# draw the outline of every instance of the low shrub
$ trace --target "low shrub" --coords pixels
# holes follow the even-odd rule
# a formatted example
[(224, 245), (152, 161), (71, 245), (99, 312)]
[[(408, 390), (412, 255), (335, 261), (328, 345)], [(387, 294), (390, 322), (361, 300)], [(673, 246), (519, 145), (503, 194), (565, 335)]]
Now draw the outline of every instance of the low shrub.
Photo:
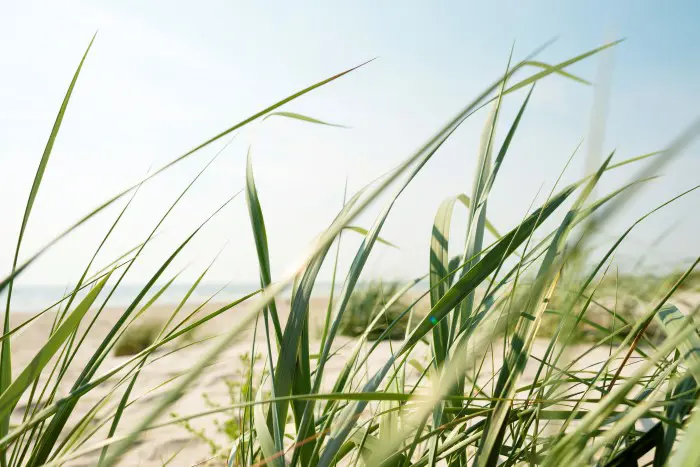
[(135, 323), (128, 327), (117, 341), (113, 351), (115, 356), (129, 356), (137, 354), (153, 344), (162, 328), (161, 324), (151, 321), (140, 323)]
[(373, 325), (368, 335), (368, 340), (378, 340), (394, 320), (399, 319), (397, 323), (389, 329), (384, 338), (389, 339), (404, 339), (409, 323), (410, 312), (401, 316), (406, 310), (408, 305), (403, 297), (389, 304), (391, 300), (401, 288), (399, 283), (386, 283), (375, 281), (356, 290), (351, 297), (341, 323), (340, 332), (344, 336), (357, 337), (364, 333), (379, 314), (383, 312), (383, 316)]

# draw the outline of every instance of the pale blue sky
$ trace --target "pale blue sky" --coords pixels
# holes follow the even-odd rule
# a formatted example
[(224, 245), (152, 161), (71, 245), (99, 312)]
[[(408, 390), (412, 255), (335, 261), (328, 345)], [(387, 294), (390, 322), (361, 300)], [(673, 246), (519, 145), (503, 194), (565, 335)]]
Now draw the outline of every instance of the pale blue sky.
[[(346, 175), (353, 190), (394, 166), (504, 70), (513, 40), (517, 59), (554, 36), (560, 38), (538, 58), (553, 64), (614, 38), (628, 38), (615, 49), (610, 108), (604, 148), (624, 158), (662, 148), (700, 113), (700, 3), (693, 1), (657, 2), (407, 2), (286, 2), (4, 2), (0, 7), (0, 162), (4, 171), (1, 185), (0, 264), (9, 269), (26, 196), (60, 102), (76, 66), (94, 30), (100, 30), (74, 94), (31, 219), (23, 255), (29, 254), (101, 201), (210, 136), (296, 90), (375, 56), (378, 61), (290, 105), (285, 109), (353, 127), (346, 130), (307, 125), (290, 121), (270, 121), (244, 133), (230, 146), (163, 227), (163, 234), (127, 280), (135, 283), (147, 277), (171, 249), (222, 201), (243, 187), (245, 150), (252, 141), (255, 172), (268, 228), (274, 273), (292, 265), (308, 242), (330, 221), (340, 204)], [(490, 200), (490, 217), (504, 231), (523, 215), (543, 183), (547, 192), (572, 151), (588, 131), (593, 89), (554, 76), (539, 84)], [(477, 115), (439, 152), (397, 204), (383, 235), (401, 246), (399, 251), (378, 247), (368, 268), (370, 276), (409, 277), (426, 272), (432, 219), (442, 198), (462, 192), (470, 193), (479, 135), (485, 115)], [(174, 268), (191, 264), (183, 278), (192, 278), (229, 241), (209, 280), (255, 281), (258, 270), (243, 196), (239, 198), (207, 227)], [(190, 178), (221, 144), (214, 145), (143, 189), (101, 260), (105, 261), (141, 240)], [(651, 263), (685, 259), (698, 254), (698, 193), (651, 218), (621, 250), (626, 257), (647, 249), (650, 242), (673, 225), (673, 231), (652, 253)], [(25, 276), (24, 282), (62, 284), (76, 278), (116, 211), (112, 210), (59, 245)], [(700, 182), (700, 145), (694, 144), (616, 221), (605, 228), (612, 236), (647, 209)], [(507, 101), (499, 135), (503, 135), (523, 97), (517, 94)], [(590, 60), (570, 70), (594, 81), (599, 60)], [(581, 151), (564, 178), (572, 181), (582, 175), (585, 153)], [(602, 188), (613, 189), (633, 174), (629, 171), (607, 177)], [(346, 263), (360, 239), (350, 237), (344, 246)], [(360, 221), (367, 227), (377, 207)]]

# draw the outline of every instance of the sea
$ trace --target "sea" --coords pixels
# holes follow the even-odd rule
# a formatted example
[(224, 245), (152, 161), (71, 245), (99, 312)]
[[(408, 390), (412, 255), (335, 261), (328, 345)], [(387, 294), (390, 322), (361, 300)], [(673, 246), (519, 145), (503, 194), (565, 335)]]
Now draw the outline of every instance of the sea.
[[(30, 285), (18, 283), (13, 286), (10, 308), (12, 312), (31, 313), (39, 312), (51, 307), (59, 308), (65, 302), (64, 298), (74, 290), (66, 286), (50, 285)], [(189, 304), (200, 304), (207, 300), (216, 303), (232, 302), (259, 289), (259, 284), (251, 283), (232, 283), (226, 284), (201, 282), (192, 292), (188, 299)], [(113, 292), (112, 287), (109, 283), (95, 302), (101, 305), (111, 292), (107, 307), (126, 307), (130, 305), (144, 288), (144, 284), (121, 284)], [(141, 300), (140, 304), (145, 304), (158, 293), (156, 304), (161, 305), (179, 304), (193, 285), (189, 283), (173, 283), (162, 291), (164, 284), (155, 284)], [(312, 297), (326, 298), (331, 294), (332, 282), (317, 281), (312, 292)], [(412, 291), (420, 293), (427, 291), (429, 285), (424, 280), (413, 286)], [(7, 296), (7, 288), (0, 293), (0, 308), (5, 309)], [(86, 287), (78, 293), (78, 299), (86, 295), (91, 287)], [(338, 282), (335, 286), (335, 296), (340, 294), (343, 284)], [(279, 296), (290, 299), (291, 286)], [(356, 290), (367, 284), (361, 280), (356, 286)]]
[[(13, 287), (10, 308), (12, 312), (38, 312), (54, 306), (58, 309), (63, 298), (72, 292), (72, 288), (53, 285), (30, 285), (18, 284)], [(201, 303), (209, 299), (213, 302), (230, 302), (259, 289), (259, 284), (230, 284), (200, 283), (188, 298), (188, 303)], [(125, 284), (118, 287), (109, 298), (108, 307), (127, 307), (139, 294), (143, 290), (144, 284)], [(162, 305), (176, 304), (181, 302), (191, 288), (191, 284), (177, 284), (173, 283), (159, 295), (155, 303)], [(314, 289), (313, 294), (317, 296), (328, 296), (331, 289), (331, 283), (318, 283)], [(155, 284), (140, 302), (144, 304), (163, 288), (163, 284)], [(102, 292), (96, 303), (101, 303), (112, 290), (109, 284)], [(7, 288), (0, 295), (0, 307), (5, 308), (7, 297)], [(78, 295), (78, 299), (88, 292), (90, 288), (85, 288)]]

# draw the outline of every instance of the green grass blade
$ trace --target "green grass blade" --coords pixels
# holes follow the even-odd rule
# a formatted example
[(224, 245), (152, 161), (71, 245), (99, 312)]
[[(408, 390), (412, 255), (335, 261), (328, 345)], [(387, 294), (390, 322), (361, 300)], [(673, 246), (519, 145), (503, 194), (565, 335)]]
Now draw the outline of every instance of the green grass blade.
[(77, 327), (111, 276), (107, 275), (92, 289), (76, 308), (64, 321), (49, 338), (47, 343), (43, 345), (29, 364), (22, 372), (0, 396), (0, 417), (8, 416), (23, 393), (35, 379), (44, 367)]
[[(485, 229), (487, 202), (488, 192), (485, 191), (488, 186), (488, 182), (492, 169), (492, 150), (498, 118), (502, 101), (503, 89), (506, 83), (505, 77), (497, 99), (494, 104), (490, 115), (487, 119), (482, 132), (477, 167), (473, 183), (472, 198), (473, 202), (469, 209), (469, 214), (465, 239), (463, 258), (469, 259), (466, 266), (462, 271), (461, 275), (465, 274), (468, 269), (479, 261), (480, 257), (479, 253), (483, 247), (483, 240)], [(467, 296), (453, 316), (453, 321), (451, 331), (451, 340), (466, 327), (467, 323), (473, 312), (474, 300), (474, 293)], [(456, 391), (462, 391), (462, 385), (458, 384)], [(510, 58), (507, 66), (510, 67)]]
[(508, 88), (504, 93), (510, 93), (534, 83), (551, 74), (556, 73), (571, 65), (619, 44), (625, 39), (621, 39), (603, 45), (599, 47), (562, 62), (556, 65), (547, 67), (542, 71)]
[[(342, 230), (338, 237), (336, 245), (336, 250), (331, 280), (331, 284), (328, 302), (319, 349), (323, 349), (328, 336), (331, 322), (335, 295), (337, 274), (341, 243), (342, 243)], [(347, 177), (346, 179), (343, 196), (343, 207), (347, 202)]]
[[(660, 308), (656, 316), (660, 321), (665, 329), (668, 336), (671, 336), (681, 332), (684, 326), (693, 325), (692, 320), (692, 315), (687, 315), (682, 312), (673, 304), (666, 304)], [(683, 359), (687, 361), (689, 369), (689, 373), (695, 380), (700, 385), (700, 337), (696, 334), (691, 334), (685, 341), (681, 342), (678, 347)]]
[[(431, 307), (435, 306), (448, 290), (449, 283), (447, 279), (451, 270), (449, 266), (449, 240), (452, 216), (455, 204), (459, 197), (452, 197), (443, 201), (437, 211), (433, 225), (431, 240), (430, 257), (430, 297)], [(432, 343), (436, 368), (440, 366), (446, 357), (449, 346), (449, 329), (447, 321), (443, 321), (433, 329), (433, 339)], [(468, 201), (467, 196), (463, 197)]]
[[(575, 429), (562, 436), (554, 445), (544, 463), (547, 466), (558, 465), (562, 462), (584, 462), (588, 459), (599, 449), (624, 430), (632, 426), (637, 418), (641, 417), (646, 409), (655, 403), (653, 398), (638, 404), (631, 410), (591, 446), (584, 444), (594, 435), (592, 431), (626, 398), (629, 393), (647, 373), (652, 368), (661, 360), (665, 358), (693, 333), (697, 333), (696, 326), (684, 326), (681, 332), (668, 337), (647, 360), (643, 361), (634, 373), (625, 379), (602, 399), (596, 405), (577, 425)], [(662, 298), (657, 306), (653, 308), (638, 320), (635, 327), (640, 330), (645, 324), (649, 317), (653, 317), (700, 261), (698, 257), (688, 270)], [(624, 342), (611, 358), (617, 358), (624, 350), (627, 342)], [(628, 339), (630, 339), (637, 333), (635, 329)]]
[[(605, 161), (596, 174), (583, 189), (575, 203), (560, 225), (547, 251), (536, 277), (536, 284), (526, 302), (511, 339), (510, 350), (504, 361), (504, 367), (499, 374), (494, 396), (499, 401), (492, 404), (493, 410), (487, 419), (484, 437), (479, 445), (476, 462), (481, 467), (495, 465), (502, 447), (507, 415), (512, 403), (508, 402), (516, 390), (515, 385), (524, 370), (534, 338), (538, 331), (545, 310), (558, 282), (565, 255), (563, 249), (576, 218), (588, 197), (605, 171), (613, 155)], [(556, 262), (557, 255), (562, 257)]]
[[(245, 326), (257, 319), (259, 313), (271, 304), (277, 295), (294, 280), (301, 278), (311, 262), (334, 242), (339, 233), (357, 217), (388, 185), (413, 168), (404, 188), (428, 161), (446, 139), (459, 125), (467, 117), (488, 98), (490, 93), (498, 87), (499, 82), (480, 96), (461, 113), (451, 121), (434, 137), (381, 182), (356, 206), (337, 218), (333, 223), (313, 244), (308, 256), (294, 269), (287, 275), (282, 276), (278, 282), (268, 282), (259, 298), (247, 312), (242, 314), (240, 323), (222, 336), (219, 342), (206, 353), (201, 360), (193, 363), (191, 371), (170, 391), (164, 395), (136, 428), (135, 432), (127, 434), (117, 448), (111, 449), (105, 461), (105, 465), (113, 465), (136, 438), (140, 430), (149, 428), (161, 413), (181, 396), (208, 364), (234, 340)], [(377, 223), (368, 232), (359, 253), (360, 263), (377, 241), (383, 222), (381, 215)], [(359, 277), (364, 264), (357, 263), (351, 275)], [(309, 360), (303, 356), (304, 340), (304, 326), (302, 325), (301, 341), (302, 359)], [(333, 333), (329, 332), (326, 348), (330, 348), (333, 340)], [(295, 300), (300, 292), (296, 287), (294, 293)], [(319, 374), (313, 385), (322, 380)], [(313, 426), (321, 426), (324, 422), (320, 421)], [(557, 71), (552, 69), (546, 71), (551, 74)], [(276, 432), (275, 436), (280, 440), (281, 436)], [(355, 284), (350, 284), (349, 291), (353, 288)], [(394, 199), (401, 194), (402, 187)], [(323, 365), (324, 360), (322, 357), (319, 363)], [(295, 393), (301, 389), (294, 388)], [(280, 447), (277, 441), (276, 450)]]
[[(147, 354), (139, 364), (120, 400), (107, 436), (108, 438), (114, 436), (117, 428), (121, 420), (123, 412), (128, 405), (129, 399), (141, 370), (146, 363), (148, 355)], [(209, 268), (206, 268), (204, 272), (200, 275), (193, 285), (189, 288), (184, 297), (163, 326), (155, 340), (157, 341), (161, 339), (167, 328), (177, 314), (184, 305), (204, 276)], [(132, 320), (130, 324), (132, 323), (157, 301), (160, 296), (168, 289), (180, 274), (178, 273), (162, 287), (155, 294)], [(102, 465), (107, 453), (108, 447), (106, 446), (102, 451), (97, 465)], [(124, 329), (125, 332), (129, 327), (129, 324)]]
[[(269, 287), (272, 282), (271, 277), (270, 262), (267, 236), (263, 214), (253, 176), (251, 153), (249, 148), (247, 157), (246, 172), (246, 198), (253, 235), (258, 258), (260, 282), (262, 289)], [(277, 380), (272, 351), (273, 347), (281, 353), (287, 349), (282, 349), (283, 336), (274, 297), (272, 297), (264, 308), (263, 315), (267, 345), (267, 359), (273, 381), (271, 387), (273, 397), (277, 397), (277, 392), (276, 384)], [(286, 404), (275, 404), (270, 407), (270, 414), (268, 425), (272, 430), (274, 442), (274, 452), (279, 452), (283, 449), (284, 424), (286, 420)], [(263, 438), (261, 422), (256, 415), (255, 419), (256, 431)], [(284, 465), (284, 459), (275, 458), (274, 465)], [(266, 456), (271, 456), (272, 452), (265, 452)], [(272, 330), (270, 329), (269, 320), (272, 320)], [(292, 356), (296, 357), (296, 347)]]
[(697, 441), (700, 437), (700, 401), (696, 401), (695, 407), (685, 430), (685, 438), (679, 445), (677, 449), (670, 458), (668, 464), (669, 467), (686, 467), (700, 464), (700, 445)]
[[(501, 236), (498, 229), (485, 217), (485, 228), (496, 238), (500, 238)], [(471, 210), (471, 199), (467, 195), (462, 193), (455, 198), (462, 203), (468, 210)]]
[[(309, 302), (316, 279), (331, 245), (328, 245), (311, 263), (307, 268), (296, 290), (282, 340), (274, 377), (275, 391), (275, 397), (288, 396), (297, 385), (310, 391), (310, 376), (308, 368), (304, 368), (304, 359), (301, 358), (303, 353), (308, 354), (308, 341), (302, 337), (308, 332), (308, 318)], [(287, 416), (288, 403), (277, 404), (279, 429), (283, 433), (285, 420)], [(303, 407), (296, 406), (295, 411), (295, 419), (298, 430), (301, 426)], [(302, 439), (308, 437), (304, 434), (300, 433)], [(309, 450), (310, 446), (305, 446), (305, 450)], [(305, 361), (308, 365), (308, 357)], [(306, 457), (306, 463), (310, 459)]]
[[(515, 229), (502, 237), (496, 245), (486, 255), (452, 286), (439, 302), (431, 310), (412, 332), (396, 355), (401, 356), (416, 345), (437, 323), (446, 317), (450, 311), (468, 295), (487, 277), (524, 241), (529, 238), (533, 231), (566, 200), (575, 188), (569, 187), (553, 198), (548, 204), (537, 210)], [(320, 464), (328, 465), (335, 455), (355, 423), (357, 415), (363, 411), (367, 404), (359, 403), (352, 410), (348, 411), (326, 447), (320, 460)], [(364, 387), (363, 392), (373, 392), (395, 362), (393, 357), (385, 364)]]
[[(511, 144), (520, 122), (534, 90), (534, 84), (533, 84), (521, 106), (502, 144), (494, 163), (485, 187), (484, 192), (488, 194), (491, 189), (505, 157)], [(495, 229), (487, 219), (486, 221), (486, 225), (496, 237), (500, 237)]]
[[(681, 376), (679, 381), (673, 387), (670, 392), (670, 404), (666, 409), (666, 417), (680, 424), (693, 407), (694, 394), (700, 380), (700, 358), (698, 354), (700, 350), (700, 336), (696, 334), (691, 334), (686, 341), (682, 342), (678, 347), (683, 359), (688, 362), (689, 371)], [(667, 303), (656, 316), (660, 320), (668, 335), (673, 335), (681, 331), (683, 326), (687, 326), (690, 322), (687, 316), (680, 311), (676, 306)], [(654, 461), (654, 466), (664, 466), (672, 452), (678, 430), (670, 424), (664, 424), (662, 442), (656, 449)]]
[(274, 440), (266, 422), (267, 418), (264, 413), (262, 404), (260, 404), (262, 400), (262, 389), (260, 389), (256, 398), (256, 400), (259, 404), (255, 406), (254, 411), (254, 423), (257, 440), (261, 447), (262, 453), (266, 464), (270, 464), (275, 467), (284, 465), (284, 461), (278, 453), (280, 451), (278, 448), (278, 443)]
[(276, 116), (288, 118), (298, 120), (309, 123), (317, 124), (341, 128), (348, 128), (343, 125), (335, 124), (316, 119), (308, 116), (297, 113), (291, 112), (282, 111), (278, 111), (267, 114), (264, 119), (265, 120), (271, 117)]
[(533, 60), (529, 60), (524, 63), (524, 65), (531, 66), (542, 69), (547, 70), (551, 69), (554, 73), (573, 80), (582, 84), (589, 85), (592, 83), (580, 77), (567, 72), (562, 69), (554, 69), (549, 65), (545, 63)]
[[(272, 281), (271, 277), (270, 262), (267, 236), (264, 219), (253, 175), (251, 154), (249, 148), (246, 167), (246, 199), (258, 258), (261, 288), (269, 287)], [(282, 340), (282, 331), (274, 299), (268, 305), (266, 312), (272, 320), (276, 346), (278, 348)]]
[(132, 364), (157, 349), (171, 342), (243, 302), (260, 293), (259, 290), (242, 297), (224, 306), (189, 325), (177, 331), (173, 331), (161, 340), (155, 343), (109, 371), (85, 384), (72, 390), (67, 396), (45, 408), (31, 419), (19, 426), (11, 433), (0, 441), (0, 449), (4, 449), (7, 445), (15, 440), (23, 431), (32, 427), (56, 413), (65, 405), (70, 403), (104, 382)]
[[(366, 237), (368, 234), (368, 230), (358, 226), (347, 226), (344, 230), (349, 230), (357, 233)], [(382, 236), (377, 236), (377, 242), (393, 248), (400, 249), (397, 245), (381, 237)]]
[(417, 343), (436, 323), (445, 318), (448, 312), (455, 306), (479, 284), (495, 270), (498, 265), (522, 244), (542, 222), (552, 214), (568, 197), (574, 191), (575, 187), (568, 187), (551, 199), (549, 203), (535, 211), (522, 223), (510, 232), (501, 237), (497, 244), (475, 265), (461, 278), (452, 286), (426, 317), (422, 320), (411, 334), (405, 346), (407, 350)]
[[(114, 339), (132, 313), (151, 288), (177, 256), (212, 217), (222, 210), (233, 198), (231, 198), (218, 209), (188, 236), (160, 267), (137, 296), (122, 314), (95, 351), (73, 386), (73, 390), (79, 388), (93, 376), (106, 357), (111, 347), (115, 343)], [(58, 438), (60, 432), (67, 421), (70, 414), (77, 402), (77, 398), (70, 403), (63, 404), (56, 416), (51, 421), (46, 431), (39, 441), (39, 448), (29, 461), (29, 465), (40, 465), (45, 462)]]
[(12, 280), (22, 272), (35, 260), (59, 241), (114, 203), (146, 182), (156, 177), (194, 154), (205, 147), (213, 143), (290, 102), (351, 72), (371, 62), (372, 60), (366, 62), (332, 76), (305, 88), (277, 102), (239, 122), (167, 163), (148, 176), (115, 195), (95, 208), (57, 236), (0, 282), (0, 293), (4, 290)]
[[(74, 74), (58, 113), (35, 175), (25, 209), (15, 251), (11, 276), (16, 272), (20, 249), (29, 218), (47, 166), (67, 108), (80, 72), (95, 38), (93, 36)], [(0, 356), (0, 393), (6, 391), (10, 385), (12, 378), (10, 340), (4, 340), (1, 345)], [(8, 333), (10, 325), (9, 321), (13, 281), (11, 279), (8, 285), (7, 299), (4, 317), (3, 332)], [(0, 437), (7, 434), (9, 426), (9, 416), (0, 417)], [(6, 465), (5, 453), (0, 454), (0, 465)]]

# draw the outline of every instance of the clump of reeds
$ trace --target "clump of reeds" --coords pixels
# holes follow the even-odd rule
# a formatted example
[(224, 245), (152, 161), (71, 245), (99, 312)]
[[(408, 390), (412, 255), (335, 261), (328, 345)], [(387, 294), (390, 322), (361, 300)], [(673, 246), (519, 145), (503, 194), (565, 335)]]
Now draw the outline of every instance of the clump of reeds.
[[(37, 347), (36, 358), (21, 372), (12, 371), (11, 291), (14, 281), (50, 244), (23, 264), (16, 261), (0, 288), (8, 291), (0, 375), (0, 465), (61, 465), (71, 459), (97, 453), (97, 465), (114, 465), (145, 431), (211, 414), (186, 414), (166, 422), (158, 421), (227, 347), (254, 324), (266, 343), (250, 349), (250, 355), (263, 354), (267, 371), (237, 405), (220, 410), (246, 409), (229, 456), (229, 465), (478, 465), (622, 465), (650, 455), (655, 465), (700, 465), (700, 412), (696, 407), (700, 366), (695, 309), (680, 309), (672, 304), (673, 293), (694, 270), (698, 261), (646, 301), (643, 312), (611, 327), (600, 324), (603, 337), (582, 347), (572, 345), (579, 326), (591, 320), (587, 314), (611, 257), (635, 224), (597, 260), (588, 257), (587, 248), (598, 226), (614, 216), (629, 197), (688, 143), (696, 128), (684, 133), (665, 150), (616, 162), (608, 156), (595, 172), (568, 186), (553, 186), (544, 203), (527, 213), (521, 222), (498, 230), (488, 221), (488, 198), (524, 115), (535, 83), (553, 73), (583, 83), (568, 67), (613, 45), (609, 44), (551, 66), (530, 58), (515, 63), (391, 172), (349, 198), (332, 223), (316, 238), (298, 267), (273, 280), (264, 219), (249, 157), (245, 192), (259, 263), (260, 290), (204, 315), (183, 315), (179, 305), (149, 344), (114, 367), (105, 368), (105, 360), (131, 321), (151, 305), (143, 301), (200, 229), (183, 234), (183, 240), (120, 315), (87, 362), (74, 359), (94, 321), (170, 211), (157, 220), (149, 237), (134, 240), (135, 248), (101, 269), (90, 262), (63, 303), (48, 340)], [(396, 200), (458, 127), (484, 106), (490, 109), (479, 149), (471, 194), (451, 195), (437, 208), (427, 255), (430, 308), (392, 349), (380, 369), (366, 376), (364, 362), (380, 345), (369, 342), (372, 326), (359, 335), (341, 371), (328, 380), (328, 365), (368, 257)], [(164, 393), (149, 410), (132, 410), (139, 402), (132, 391), (143, 368), (157, 362), (152, 353), (244, 301), (250, 302), (234, 326), (226, 330), (186, 372), (167, 382)], [(336, 260), (340, 233), (379, 196), (397, 186), (359, 246), (339, 292), (335, 288), (320, 343), (311, 339), (308, 327), (309, 300), (322, 264)], [(256, 121), (275, 116), (315, 123), (322, 121), (279, 108), (353, 70), (348, 70), (300, 91), (234, 125), (174, 159), (148, 177), (142, 184), (208, 145)], [(19, 256), (23, 235), (80, 69), (81, 61), (58, 115), (31, 189), (16, 247)], [(633, 163), (644, 166), (632, 183), (594, 200), (593, 190), (608, 171)], [(552, 328), (544, 353), (532, 354), (550, 299), (556, 294), (559, 319)], [(457, 247), (449, 239), (452, 211), (467, 208), (466, 244)], [(496, 136), (503, 99), (520, 99), (520, 111), (499, 140)], [(292, 284), (291, 314), (283, 327), (275, 305), (277, 296)], [(404, 303), (404, 309), (385, 324), (377, 340), (390, 335), (412, 311), (414, 303)], [(135, 190), (139, 183), (116, 195), (80, 220), (61, 237)], [(609, 350), (604, 359), (590, 368), (581, 368), (576, 362), (600, 348)], [(661, 343), (648, 341), (646, 331), (655, 320), (667, 335)], [(15, 424), (8, 421), (20, 398), (30, 401)], [(100, 385), (109, 385), (108, 395), (96, 401), (84, 397)], [(120, 429), (124, 417), (139, 417), (126, 431)], [(387, 299), (387, 304), (410, 288), (411, 283)], [(410, 378), (408, 367), (421, 369), (419, 377)], [(429, 364), (421, 368), (416, 359), (428, 355)], [(526, 368), (534, 368), (534, 377), (524, 380)], [(66, 370), (81, 362), (77, 374)], [(664, 206), (651, 206), (650, 215)], [(457, 252), (463, 259), (449, 262)], [(633, 360), (631, 371), (621, 371)], [(100, 245), (108, 241), (113, 225)], [(75, 410), (83, 402), (88, 410)]]

